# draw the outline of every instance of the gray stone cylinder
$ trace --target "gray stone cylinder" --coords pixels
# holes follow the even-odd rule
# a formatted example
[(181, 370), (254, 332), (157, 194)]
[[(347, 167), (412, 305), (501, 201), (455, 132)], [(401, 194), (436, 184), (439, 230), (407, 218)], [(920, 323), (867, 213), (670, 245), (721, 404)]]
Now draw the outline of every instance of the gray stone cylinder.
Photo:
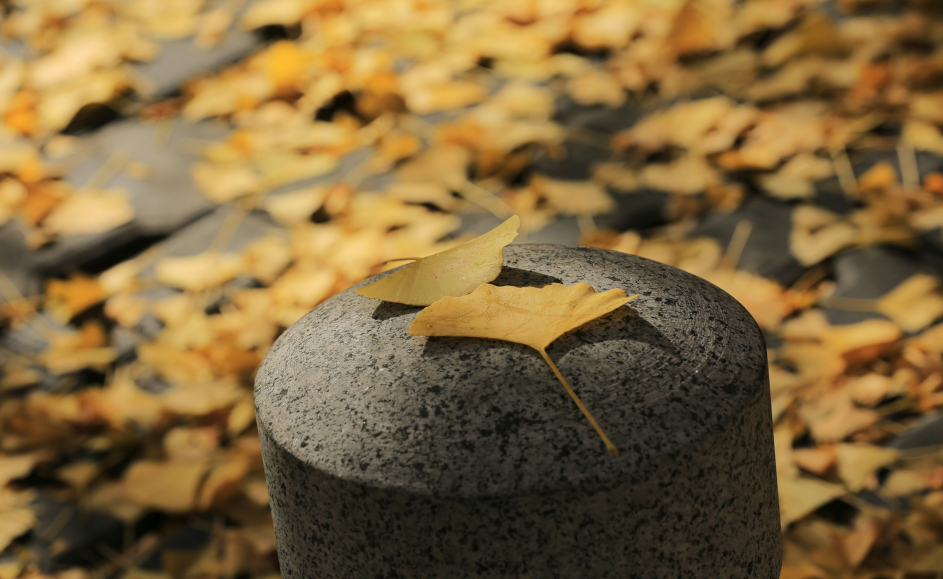
[(407, 329), (420, 308), (384, 303), (347, 290), (320, 305), (284, 333), (265, 358), (256, 379), (256, 407), (282, 574), (287, 579), (410, 579), (509, 578), (624, 579), (633, 578), (776, 579), (780, 571), (781, 545), (765, 345), (755, 321), (731, 296), (697, 277), (646, 259), (605, 250), (547, 245), (516, 245), (505, 249), (505, 268), (494, 285), (591, 284), (598, 292), (618, 287), (641, 298), (556, 340), (547, 351), (621, 453), (613, 458), (537, 352), (522, 345), (492, 340), (410, 336)]

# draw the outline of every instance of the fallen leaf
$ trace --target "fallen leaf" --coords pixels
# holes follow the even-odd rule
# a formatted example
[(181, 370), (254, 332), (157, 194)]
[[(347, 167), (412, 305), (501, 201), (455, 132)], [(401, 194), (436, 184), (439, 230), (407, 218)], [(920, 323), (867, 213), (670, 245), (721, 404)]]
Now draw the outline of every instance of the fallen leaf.
[(356, 290), (358, 294), (381, 300), (412, 305), (429, 305), (446, 296), (460, 296), (468, 294), (484, 283), (492, 281), (500, 274), (503, 263), (503, 248), (517, 237), (520, 220), (517, 216), (513, 216), (490, 232), (450, 249), (419, 260), (374, 283)]
[(205, 252), (194, 256), (162, 258), (155, 266), (155, 275), (160, 282), (170, 286), (193, 292), (202, 291), (220, 286), (236, 277), (245, 270), (245, 264), (242, 257), (230, 254), (222, 254), (215, 252)]
[(107, 294), (98, 281), (93, 278), (79, 274), (75, 274), (68, 280), (50, 279), (46, 285), (46, 297), (45, 310), (55, 319), (64, 323), (69, 321), (76, 315), (107, 298)]
[(13, 455), (6, 455), (0, 454), (0, 488), (4, 487), (11, 481), (28, 475), (35, 467), (39, 463), (49, 458), (47, 454), (42, 452), (34, 452), (25, 454)]
[(683, 56), (711, 50), (717, 47), (715, 38), (716, 28), (706, 14), (711, 10), (702, 2), (695, 0), (689, 0), (676, 15), (672, 28), (666, 40), (668, 46), (679, 56)]
[(840, 486), (817, 479), (801, 477), (799, 478), (780, 478), (778, 482), (781, 521), (784, 528), (790, 523), (799, 520), (834, 499), (840, 497), (847, 492)]
[(612, 108), (616, 108), (622, 105), (626, 98), (625, 90), (621, 85), (612, 75), (600, 70), (589, 69), (568, 80), (566, 87), (567, 91), (574, 101), (584, 106), (601, 105)]
[(36, 517), (30, 505), (34, 495), (30, 492), (18, 493), (5, 488), (0, 488), (0, 551), (4, 550), (13, 540), (30, 530), (36, 524)]
[(216, 163), (195, 163), (191, 168), (191, 177), (207, 198), (218, 203), (225, 203), (251, 193), (256, 193), (263, 188), (262, 179), (256, 171), (251, 168), (239, 163), (216, 164)]
[(288, 227), (307, 221), (323, 204), (328, 192), (327, 188), (323, 186), (312, 186), (280, 195), (267, 198), (264, 203), (265, 210), (278, 222)]
[(541, 175), (537, 175), (532, 178), (530, 185), (538, 195), (546, 199), (548, 204), (561, 213), (573, 215), (594, 215), (608, 212), (614, 210), (615, 204), (602, 185), (592, 181), (568, 181), (551, 179)]
[(701, 156), (687, 155), (673, 162), (660, 164), (649, 164), (641, 171), (640, 180), (644, 185), (651, 188), (679, 194), (692, 195), (705, 191), (709, 186), (720, 184), (720, 179), (716, 171)]
[(799, 205), (793, 212), (793, 226), (789, 241), (790, 251), (800, 264), (807, 266), (813, 265), (833, 255), (839, 251), (854, 244), (858, 237), (858, 228), (828, 211), (812, 205)]
[(761, 177), (759, 181), (764, 190), (773, 197), (781, 199), (796, 199), (812, 197), (815, 193), (814, 182), (829, 177), (833, 174), (832, 161), (806, 153), (800, 153), (791, 159), (775, 173)]
[(197, 491), (209, 466), (206, 461), (169, 462), (150, 460), (138, 460), (129, 466), (121, 482), (123, 493), (128, 499), (145, 508), (156, 508), (171, 512), (179, 513), (188, 511), (196, 507)]
[(835, 407), (829, 409), (830, 411), (825, 417), (814, 420), (809, 420), (811, 434), (816, 441), (822, 443), (841, 441), (853, 434), (874, 424), (880, 419), (880, 415), (875, 411), (856, 407), (849, 398), (843, 397)]
[(854, 523), (852, 531), (839, 538), (839, 545), (846, 561), (849, 566), (856, 568), (860, 565), (881, 533), (881, 525), (878, 519), (866, 513), (859, 513)]
[(639, 295), (628, 297), (622, 289), (613, 289), (597, 294), (591, 286), (582, 283), (571, 286), (553, 284), (540, 288), (498, 287), (483, 283), (472, 293), (459, 297), (445, 297), (420, 312), (410, 327), (410, 334), (426, 336), (449, 336), (491, 338), (527, 345), (537, 350), (549, 365), (566, 390), (597, 432), (612, 456), (619, 453), (577, 396), (546, 352), (546, 347), (563, 334), (622, 306)]
[(194, 461), (206, 458), (220, 446), (220, 433), (217, 428), (210, 426), (197, 428), (177, 427), (171, 429), (164, 435), (163, 444), (163, 449), (168, 459), (172, 461)]
[(420, 183), (438, 183), (453, 191), (461, 191), (467, 180), (467, 167), (471, 160), (471, 153), (463, 147), (452, 144), (444, 144), (430, 148), (409, 160), (396, 170), (397, 180), (401, 182)]
[(943, 315), (943, 296), (940, 291), (940, 281), (934, 276), (923, 274), (915, 274), (900, 284), (876, 303), (875, 310), (889, 317), (906, 332), (917, 332), (924, 329)]
[(899, 183), (899, 179), (898, 174), (894, 166), (887, 162), (882, 161), (873, 166), (858, 179), (858, 186), (860, 190), (865, 191), (871, 190), (884, 191)]
[(200, 509), (206, 510), (225, 501), (236, 492), (249, 471), (249, 460), (244, 454), (233, 453), (221, 464), (216, 466), (211, 470), (200, 488), (197, 504)]
[(248, 245), (243, 251), (243, 259), (247, 273), (264, 284), (269, 285), (273, 283), (292, 261), (292, 257), (288, 243), (278, 236), (271, 235), (264, 237), (260, 237)]
[(902, 135), (902, 139), (908, 143), (915, 149), (919, 150), (932, 152), (938, 154), (943, 154), (943, 135), (940, 131), (934, 124), (921, 121), (914, 120), (905, 123)]
[(864, 444), (837, 444), (836, 453), (839, 475), (850, 491), (856, 492), (865, 487), (874, 471), (881, 467), (891, 464), (899, 457), (898, 450), (885, 448)]
[(806, 471), (819, 476), (824, 476), (835, 465), (836, 461), (835, 451), (832, 445), (824, 445), (817, 447), (794, 449), (793, 454), (796, 464)]
[(132, 220), (135, 214), (134, 210), (127, 198), (127, 193), (119, 190), (105, 191), (84, 191), (80, 190), (67, 197), (56, 205), (42, 222), (43, 229), (48, 233), (66, 236), (99, 233), (111, 230)]
[(92, 481), (101, 473), (102, 467), (96, 461), (90, 460), (77, 460), (66, 465), (56, 470), (56, 477), (63, 481), (75, 490), (80, 493), (84, 492), (89, 486)]

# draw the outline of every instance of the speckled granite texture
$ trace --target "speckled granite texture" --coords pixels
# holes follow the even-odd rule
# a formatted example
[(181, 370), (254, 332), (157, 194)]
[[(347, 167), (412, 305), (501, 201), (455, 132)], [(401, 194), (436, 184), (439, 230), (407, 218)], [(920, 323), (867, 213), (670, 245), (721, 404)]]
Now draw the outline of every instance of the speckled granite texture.
[(588, 282), (599, 291), (616, 288), (643, 295), (622, 308), (558, 339), (547, 351), (620, 451), (618, 458), (609, 456), (600, 440), (536, 352), (516, 344), (485, 339), (410, 337), (408, 327), (420, 308), (387, 304), (345, 291), (316, 308), (282, 335), (259, 368), (255, 396), (282, 574), (287, 579), (358, 579), (362, 578), (773, 579), (779, 576), (781, 549), (767, 372), (763, 338), (749, 314), (727, 294), (694, 276), (645, 259), (600, 249), (522, 244), (506, 248), (505, 268), (495, 285)]

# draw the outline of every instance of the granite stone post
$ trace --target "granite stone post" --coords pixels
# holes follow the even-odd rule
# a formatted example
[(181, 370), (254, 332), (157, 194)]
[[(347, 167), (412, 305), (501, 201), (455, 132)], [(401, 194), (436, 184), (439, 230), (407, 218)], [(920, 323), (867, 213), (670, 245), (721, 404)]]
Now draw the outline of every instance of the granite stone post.
[(650, 260), (606, 250), (547, 245), (517, 245), (505, 249), (505, 267), (495, 285), (591, 284), (598, 292), (618, 287), (641, 298), (556, 340), (547, 351), (621, 453), (613, 458), (537, 352), (524, 346), (492, 340), (410, 336), (407, 329), (420, 308), (383, 303), (346, 290), (315, 309), (280, 336), (259, 370), (255, 391), (258, 420), (283, 578), (290, 579), (437, 578), (696, 579), (775, 579), (780, 572), (781, 546), (765, 345), (752, 317), (729, 295), (697, 277)]

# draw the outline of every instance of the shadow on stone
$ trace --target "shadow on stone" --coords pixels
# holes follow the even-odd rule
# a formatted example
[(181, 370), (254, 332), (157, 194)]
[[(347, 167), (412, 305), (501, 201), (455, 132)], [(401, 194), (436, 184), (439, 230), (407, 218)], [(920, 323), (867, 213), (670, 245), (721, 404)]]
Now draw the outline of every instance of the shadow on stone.
[(494, 339), (466, 337), (434, 336), (428, 338), (421, 355), (441, 358), (458, 353), (459, 359), (466, 360), (465, 356), (479, 357), (484, 349), (503, 348), (515, 349), (521, 352), (530, 352), (539, 357), (538, 353), (528, 346), (511, 342)]
[(562, 281), (558, 278), (531, 271), (510, 267), (503, 267), (501, 272), (497, 278), (490, 283), (496, 286), (508, 286), (519, 287), (532, 286), (534, 287), (556, 283), (562, 283)]
[(404, 315), (418, 313), (422, 308), (422, 306), (414, 306), (390, 302), (382, 301), (372, 314), (372, 318), (376, 320), (384, 321)]
[(555, 359), (563, 356), (579, 346), (617, 340), (646, 343), (680, 360), (681, 356), (675, 345), (665, 337), (663, 333), (646, 320), (638, 316), (629, 303), (606, 315), (591, 321), (565, 334), (553, 342), (548, 348), (548, 354)]

